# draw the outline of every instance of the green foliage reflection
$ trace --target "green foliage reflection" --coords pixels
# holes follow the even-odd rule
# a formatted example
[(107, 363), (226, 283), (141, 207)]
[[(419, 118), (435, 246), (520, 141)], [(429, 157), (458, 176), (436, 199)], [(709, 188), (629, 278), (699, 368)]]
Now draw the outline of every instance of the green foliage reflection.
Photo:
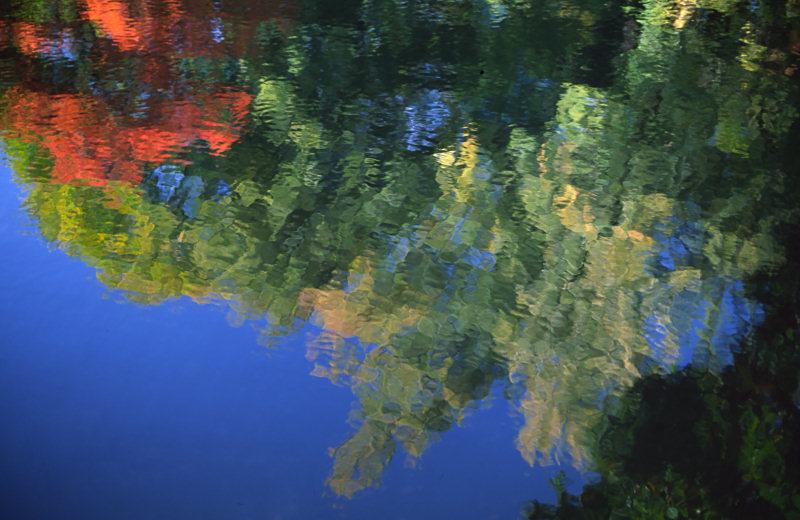
[[(635, 7), (593, 2), (399, 2), (384, 0), (348, 4), (346, 16), (331, 16), (323, 2), (301, 2), (290, 18), (261, 20), (250, 27), (221, 10), (223, 33), (256, 35), (257, 50), (208, 44), (215, 51), (186, 55), (166, 40), (164, 69), (127, 91), (116, 60), (148, 63), (141, 39), (120, 40), (98, 33), (79, 44), (82, 51), (62, 62), (18, 39), (11, 42), (17, 62), (32, 76), (7, 92), (2, 121), (17, 178), (30, 188), (25, 205), (46, 239), (97, 267), (100, 279), (137, 301), (155, 303), (177, 296), (227, 301), (242, 318), (267, 323), (265, 339), (312, 321), (324, 331), (307, 349), (316, 375), (352, 388), (358, 399), (353, 435), (335, 450), (330, 488), (345, 496), (376, 483), (398, 448), (414, 458), (485, 398), (498, 381), (523, 420), (516, 446), (530, 464), (568, 460), (581, 467), (598, 459), (594, 449), (596, 426), (635, 390), (691, 361), (711, 388), (696, 390), (722, 400), (703, 409), (710, 413), (726, 399), (717, 374), (762, 317), (763, 307), (747, 294), (746, 283), (783, 264), (782, 227), (797, 222), (796, 183), (789, 165), (799, 103), (790, 30), (770, 14), (778, 5), (750, 9), (747, 3), (646, 1)], [(52, 173), (59, 150), (12, 116), (19, 91), (37, 92), (37, 99), (62, 99), (40, 85), (71, 95), (76, 120), (89, 120), (77, 100), (100, 99), (124, 124), (138, 128), (137, 111), (161, 110), (193, 88), (208, 94), (188, 104), (202, 122), (168, 149), (149, 148), (126, 164), (136, 172), (98, 168), (77, 184)], [(772, 412), (755, 406), (743, 421), (750, 425), (748, 447), (757, 445)], [(58, 23), (85, 28), (92, 14), (78, 8)], [(19, 10), (13, 23), (49, 23), (33, 10)], [(151, 88), (158, 87), (158, 101), (148, 101)], [(681, 371), (667, 381), (680, 387)], [(757, 459), (750, 473), (764, 469)]]

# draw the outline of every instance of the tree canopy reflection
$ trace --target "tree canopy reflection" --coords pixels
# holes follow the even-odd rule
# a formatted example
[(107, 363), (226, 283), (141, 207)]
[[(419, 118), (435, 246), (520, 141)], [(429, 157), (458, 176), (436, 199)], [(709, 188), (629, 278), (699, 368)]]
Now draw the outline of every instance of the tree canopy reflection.
[(341, 17), (331, 16), (324, 2), (298, 2), (290, 8), (261, 9), (251, 19), (224, 3), (180, 2), (162, 11), (118, 1), (57, 4), (58, 9), (24, 1), (3, 25), (19, 80), (3, 87), (2, 130), (18, 179), (30, 187), (25, 205), (48, 241), (96, 266), (101, 280), (139, 302), (156, 303), (176, 296), (226, 300), (242, 318), (266, 322), (265, 339), (312, 321), (325, 331), (306, 351), (316, 374), (352, 388), (359, 401), (352, 436), (336, 449), (330, 488), (345, 496), (376, 483), (398, 446), (413, 458), (463, 417), (499, 383), (523, 419), (516, 446), (530, 464), (569, 460), (580, 466), (592, 462), (593, 425), (617, 406), (637, 380), (687, 365), (719, 371), (763, 317), (763, 307), (744, 290), (754, 276), (772, 272), (784, 261), (779, 227), (797, 221), (796, 182), (787, 168), (787, 146), (797, 135), (796, 41), (775, 35), (774, 5), (751, 9), (744, 3), (646, 1), (637, 6), (608, 3), (485, 1), (441, 3), (380, 1), (348, 3)]

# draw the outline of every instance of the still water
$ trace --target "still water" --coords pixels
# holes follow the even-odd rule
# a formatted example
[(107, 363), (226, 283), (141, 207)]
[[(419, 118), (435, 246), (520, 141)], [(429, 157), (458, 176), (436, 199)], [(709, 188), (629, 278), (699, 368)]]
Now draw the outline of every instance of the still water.
[(796, 2), (678, 1), (253, 1), (18, 0), (0, 14), (0, 132), (6, 166), (2, 173), (3, 339), (0, 354), (0, 468), (3, 518), (555, 518), (570, 514), (647, 518), (788, 517), (800, 515), (799, 376), (797, 267), (800, 8)]

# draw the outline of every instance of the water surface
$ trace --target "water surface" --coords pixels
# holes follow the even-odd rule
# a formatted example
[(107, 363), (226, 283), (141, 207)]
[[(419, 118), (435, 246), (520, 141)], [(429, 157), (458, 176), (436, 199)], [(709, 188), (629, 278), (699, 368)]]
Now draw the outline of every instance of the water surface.
[[(57, 4), (22, 0), (3, 13), (0, 25), (0, 128), (10, 170), (4, 196), (5, 292), (4, 415), (12, 425), (2, 439), (6, 505), (15, 517), (108, 516), (115, 506), (131, 518), (474, 517), (515, 517), (526, 500), (556, 501), (547, 479), (564, 470), (571, 492), (611, 474), (673, 490), (642, 507), (645, 517), (661, 507), (671, 519), (734, 506), (694, 501), (714, 494), (714, 486), (688, 492), (681, 482), (703, 480), (668, 456), (618, 445), (619, 427), (649, 403), (648, 384), (687, 385), (706, 396), (710, 415), (751, 432), (742, 447), (790, 461), (793, 447), (761, 445), (772, 435), (790, 438), (799, 399), (793, 346), (777, 347), (762, 331), (770, 330), (793, 345), (796, 315), (786, 310), (796, 247), (789, 237), (798, 217), (797, 193), (798, 9), (790, 3), (648, 1), (640, 4), (601, 2), (253, 2), (66, 0)], [(758, 457), (736, 469), (757, 507), (792, 508), (790, 471), (766, 475)], [(702, 416), (686, 427), (666, 409), (653, 412), (665, 430), (686, 428), (700, 437), (684, 440), (686, 454), (713, 429)], [(755, 413), (729, 417), (725, 411), (746, 409), (726, 400), (734, 372)], [(724, 438), (735, 447), (742, 432), (731, 426)], [(632, 421), (633, 440), (650, 427)], [(643, 474), (632, 469), (644, 457), (650, 465)]]

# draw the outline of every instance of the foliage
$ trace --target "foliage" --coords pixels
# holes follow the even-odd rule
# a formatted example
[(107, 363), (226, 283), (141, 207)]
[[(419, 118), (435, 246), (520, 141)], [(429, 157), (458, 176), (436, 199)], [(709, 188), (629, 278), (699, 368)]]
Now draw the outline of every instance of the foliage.
[[(679, 16), (665, 15), (673, 29), (659, 22), (664, 4), (644, 4), (641, 40), (648, 42), (628, 54), (630, 103), (657, 100), (652, 109), (626, 112), (648, 117), (636, 125), (646, 138), (634, 140), (633, 157), (639, 143), (684, 143), (683, 159), (673, 164), (675, 174), (660, 177), (684, 192), (678, 195), (702, 205), (703, 183), (719, 177), (703, 176), (710, 155), (707, 148), (697, 155), (690, 144), (698, 142), (685, 134), (704, 127), (702, 121), (714, 122), (702, 112), (717, 109), (716, 123), (710, 143), (723, 153), (728, 178), (750, 180), (738, 183), (717, 184), (717, 189), (734, 188), (714, 201), (708, 209), (710, 239), (701, 251), (718, 272), (735, 267), (741, 276), (750, 280), (766, 310), (766, 320), (755, 337), (741, 337), (733, 348), (735, 364), (721, 373), (695, 363), (673, 373), (648, 375), (637, 380), (621, 398), (606, 402), (606, 412), (597, 418), (588, 447), (601, 478), (576, 497), (559, 490), (559, 507), (533, 502), (529, 518), (800, 518), (800, 475), (797, 471), (799, 452), (794, 441), (800, 432), (797, 395), (800, 351), (795, 339), (800, 320), (796, 311), (798, 289), (796, 236), (796, 199), (785, 195), (798, 192), (797, 177), (791, 174), (793, 162), (787, 150), (770, 148), (775, 142), (797, 142), (795, 101), (785, 106), (785, 122), (775, 124), (772, 115), (760, 120), (765, 85), (772, 84), (778, 99), (796, 95), (796, 86), (786, 77), (794, 74), (790, 68), (776, 74), (764, 51), (759, 59), (745, 46), (748, 58), (723, 74), (730, 79), (738, 76), (744, 91), (714, 81), (701, 66), (683, 67), (685, 72), (698, 74), (685, 79), (664, 71), (688, 57), (694, 63), (708, 63), (715, 58), (691, 54), (724, 47), (724, 43), (704, 41), (704, 24), (713, 24), (749, 47), (772, 36), (767, 14), (779, 6), (767, 4), (757, 13), (760, 32), (734, 4), (695, 4), (681, 7)], [(765, 245), (763, 231), (777, 215), (763, 205), (763, 195), (779, 207), (786, 224), (776, 225), (771, 241), (779, 237), (789, 262), (750, 263), (751, 255), (783, 249), (774, 242)], [(727, 269), (722, 257), (733, 252), (740, 259)], [(696, 110), (687, 110), (687, 99), (705, 99)], [(723, 230), (735, 230), (737, 236), (723, 239), (716, 234)], [(776, 185), (752, 183), (762, 174)], [(671, 90), (677, 88), (689, 91), (677, 98)], [(759, 152), (760, 164), (747, 159)], [(684, 167), (692, 175), (680, 174)], [(694, 10), (705, 13), (701, 19)]]
[[(179, 1), (174, 10), (137, 10), (121, 0), (80, 3), (61, 21), (22, 9), (9, 23), (20, 80), (5, 92), (1, 123), (18, 179), (31, 187), (25, 204), (46, 240), (96, 266), (101, 280), (139, 302), (154, 303), (178, 296), (227, 301), (243, 319), (267, 320), (266, 339), (310, 320), (325, 330), (307, 349), (316, 375), (351, 387), (358, 400), (353, 435), (333, 452), (332, 490), (347, 496), (376, 483), (398, 448), (415, 458), (501, 384), (523, 420), (516, 446), (531, 465), (568, 459), (578, 466), (610, 457), (594, 451), (596, 426), (609, 412), (622, 427), (607, 432), (641, 431), (663, 411), (649, 401), (678, 392), (698, 405), (684, 419), (706, 431), (714, 424), (752, 454), (747, 471), (764, 499), (782, 508), (780, 478), (764, 473), (775, 453), (759, 450), (782, 410), (754, 398), (739, 409), (719, 373), (763, 316), (763, 305), (747, 294), (747, 282), (778, 269), (785, 256), (778, 237), (798, 219), (789, 156), (797, 125), (798, 88), (791, 67), (791, 41), (772, 36), (774, 5), (749, 10), (743, 2), (677, 2), (649, 0), (633, 7), (604, 2), (406, 2), (378, 0), (341, 4), (334, 14), (327, 2), (300, 1), (295, 9), (262, 4), (250, 24), (234, 5)], [(707, 497), (686, 484), (685, 468), (661, 465), (631, 477), (608, 470), (649, 509), (679, 507), (638, 481), (659, 478), (689, 504)]]
[(800, 413), (790, 394), (797, 388), (774, 388), (767, 390), (760, 385), (772, 382), (755, 380), (748, 366), (739, 365), (721, 376), (689, 367), (668, 376), (651, 376), (637, 381), (619, 405), (620, 413), (607, 417), (598, 429), (596, 445), (603, 480), (587, 486), (578, 498), (561, 492), (558, 508), (534, 503), (529, 518), (800, 518), (800, 473), (798, 469), (800, 451), (794, 441), (800, 433)]

